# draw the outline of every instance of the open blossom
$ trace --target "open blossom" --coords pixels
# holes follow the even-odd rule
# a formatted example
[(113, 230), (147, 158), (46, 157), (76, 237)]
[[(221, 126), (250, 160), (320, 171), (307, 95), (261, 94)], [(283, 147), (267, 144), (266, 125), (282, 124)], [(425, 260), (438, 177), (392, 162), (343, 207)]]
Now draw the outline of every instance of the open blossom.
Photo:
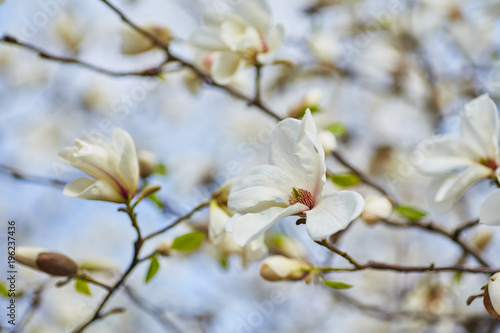
[(499, 122), (497, 108), (493, 101), (486, 94), (476, 98), (467, 104), (461, 117), (460, 138), (447, 135), (432, 137), (431, 142), (425, 141), (417, 148), (416, 152), (423, 155), (423, 161), (418, 166), (422, 172), (436, 177), (427, 191), (427, 200), (432, 209), (438, 212), (444, 212), (450, 209), (467, 188), (479, 181), (493, 176), (499, 165), (499, 146), (498, 142), (499, 128)]
[(65, 195), (88, 200), (99, 200), (120, 203), (127, 203), (135, 196), (138, 187), (139, 173), (138, 161), (135, 148), (134, 143), (130, 135), (122, 129), (118, 128), (113, 131), (113, 138), (112, 142), (102, 139), (91, 138), (87, 140), (75, 139), (75, 145), (66, 148), (59, 152), (59, 156), (71, 165), (83, 171), (96, 179), (84, 177), (78, 178), (68, 183), (63, 190), (63, 194)]
[(270, 8), (265, 0), (249, 0), (239, 2), (232, 13), (212, 13), (205, 16), (205, 22), (206, 28), (195, 31), (190, 39), (191, 44), (200, 49), (211, 52), (215, 52), (211, 69), (211, 74), (216, 81), (222, 84), (230, 83), (235, 75), (249, 65), (257, 63), (267, 64), (273, 61), (278, 50), (284, 42), (284, 27), (280, 24), (270, 29), (271, 17)]
[(323, 194), (323, 189), (326, 179), (325, 173), (326, 169), (324, 152), (319, 140), (316, 127), (310, 111), (307, 110), (302, 121), (290, 118), (280, 122), (271, 133), (269, 147), (269, 164), (255, 167), (246, 172), (236, 179), (229, 196), (228, 203), (229, 208), (237, 212), (226, 225), (226, 230), (233, 233), (233, 237), (241, 246), (253, 240), (270, 228), (275, 222), (288, 216), (295, 216), (306, 217), (306, 228), (312, 240), (321, 240), (344, 228), (361, 213), (364, 205), (364, 200), (360, 194), (352, 191), (342, 191), (330, 194)]

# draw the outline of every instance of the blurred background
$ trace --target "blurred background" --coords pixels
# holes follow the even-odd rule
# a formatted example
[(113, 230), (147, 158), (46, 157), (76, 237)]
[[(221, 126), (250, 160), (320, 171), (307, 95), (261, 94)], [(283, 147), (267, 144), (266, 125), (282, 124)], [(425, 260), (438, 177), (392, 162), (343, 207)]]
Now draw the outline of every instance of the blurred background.
[[(34, 53), (6, 43), (0, 43), (0, 232), (4, 245), (8, 220), (15, 220), (17, 246), (34, 246), (61, 252), (80, 262), (124, 270), (130, 258), (134, 233), (125, 215), (117, 212), (116, 204), (81, 200), (62, 196), (62, 187), (15, 178), (11, 171), (67, 182), (82, 173), (60, 162), (56, 152), (73, 143), (74, 138), (95, 135), (110, 137), (113, 127), (120, 127), (131, 133), (138, 151), (150, 151), (168, 172), (151, 176), (148, 181), (163, 186), (157, 197), (161, 207), (149, 200), (138, 206), (138, 218), (145, 233), (153, 232), (207, 199), (216, 188), (248, 168), (267, 162), (267, 139), (276, 120), (221, 90), (207, 86), (193, 86), (185, 69), (155, 77), (113, 77), (73, 65), (43, 60)], [(316, 108), (314, 115), (319, 130), (334, 124), (338, 143), (353, 163), (369, 173), (405, 202), (428, 210), (423, 195), (430, 179), (416, 173), (412, 151), (418, 143), (436, 133), (458, 133), (460, 112), (467, 101), (486, 92), (497, 102), (500, 94), (499, 29), (500, 1), (269, 0), (274, 24), (282, 22), (286, 29), (286, 42), (277, 55), (280, 63), (263, 68), (263, 100), (282, 117), (293, 116), (306, 107)], [(259, 277), (260, 262), (243, 263), (242, 258), (205, 242), (198, 251), (161, 257), (159, 274), (145, 285), (146, 263), (139, 267), (127, 282), (133, 292), (119, 292), (108, 306), (124, 306), (126, 313), (110, 316), (87, 329), (92, 332), (500, 332), (497, 322), (490, 320), (479, 300), (467, 308), (465, 300), (487, 282), (486, 275), (402, 274), (369, 271), (331, 274), (332, 279), (356, 286), (342, 292), (303, 282), (268, 282)], [(114, 71), (137, 71), (155, 66), (163, 60), (163, 52), (156, 50), (133, 56), (120, 53), (123, 36), (128, 27), (100, 1), (54, 0), (5, 0), (0, 6), (0, 31), (57, 55), (75, 57)], [(373, 260), (410, 265), (452, 265), (462, 256), (461, 250), (449, 240), (423, 231), (394, 229), (379, 224), (370, 226), (357, 219), (337, 245), (362, 262)], [(29, 309), (34, 291), (40, 289), (40, 305), (22, 332), (69, 332), (94, 311), (104, 293), (91, 285), (92, 296), (78, 294), (71, 284), (57, 289), (54, 278), (20, 266), (17, 290), (25, 292), (18, 300), (18, 319)], [(118, 0), (113, 2), (138, 24), (156, 24), (168, 27), (174, 37), (170, 48), (195, 63), (197, 52), (186, 40), (202, 23), (202, 15), (208, 11), (229, 12), (239, 0)], [(283, 220), (269, 232), (267, 242), (271, 253), (281, 252), (273, 239), (286, 236), (295, 252), (316, 265), (344, 265), (343, 259), (332, 255), (310, 240), (303, 226), (296, 226), (293, 220)], [(479, 206), (491, 189), (486, 182), (475, 185), (449, 214), (429, 216), (450, 229), (478, 217)], [(187, 231), (206, 228), (208, 214), (206, 210), (146, 246), (145, 253)], [(473, 242), (486, 233), (494, 233), (483, 254), (499, 266), (494, 254), (500, 250), (498, 231), (478, 226), (463, 236)], [(235, 79), (232, 86), (250, 96), (253, 92), (254, 72), (250, 67)], [(374, 191), (361, 185), (351, 188), (369, 197)], [(333, 160), (326, 160), (333, 171), (345, 170)], [(96, 273), (102, 280), (113, 281), (109, 273)], [(167, 318), (164, 324), (154, 316), (155, 310)], [(11, 329), (2, 315), (1, 324), (6, 333)], [(5, 255), (0, 267), (7, 272)], [(9, 299), (1, 298), (2, 310)]]

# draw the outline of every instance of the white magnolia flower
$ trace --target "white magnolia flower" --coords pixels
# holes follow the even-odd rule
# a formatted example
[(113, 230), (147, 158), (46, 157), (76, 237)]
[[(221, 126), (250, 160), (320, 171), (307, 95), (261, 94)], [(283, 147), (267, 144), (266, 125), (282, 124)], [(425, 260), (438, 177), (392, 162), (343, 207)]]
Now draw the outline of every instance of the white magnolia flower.
[(239, 3), (231, 13), (211, 13), (206, 15), (204, 20), (206, 28), (195, 31), (190, 39), (191, 44), (203, 50), (217, 52), (211, 71), (212, 77), (218, 82), (222, 84), (230, 83), (235, 75), (249, 65), (256, 62), (263, 64), (267, 64), (273, 61), (278, 50), (284, 42), (284, 27), (280, 24), (270, 29), (271, 15), (269, 6), (265, 0), (246, 0)]
[(139, 177), (139, 166), (134, 143), (130, 135), (122, 129), (118, 128), (113, 131), (113, 141), (110, 142), (104, 139), (91, 138), (86, 141), (77, 139), (75, 141), (75, 145), (66, 148), (59, 152), (59, 156), (71, 165), (83, 171), (96, 179), (84, 177), (78, 178), (68, 183), (63, 190), (63, 194), (65, 195), (88, 200), (98, 200), (122, 203), (128, 203), (135, 195), (137, 190)]
[(432, 209), (438, 212), (444, 212), (450, 209), (467, 188), (478, 181), (493, 176), (500, 163), (498, 138), (499, 132), (499, 120), (496, 105), (486, 94), (476, 98), (467, 104), (461, 117), (460, 138), (447, 135), (434, 137), (429, 141), (423, 141), (415, 151), (416, 156), (422, 157), (422, 161), (417, 165), (422, 172), (436, 177), (429, 187), (427, 194), (427, 200)]
[(297, 216), (306, 217), (306, 229), (313, 240), (321, 240), (344, 228), (361, 213), (364, 205), (364, 200), (360, 194), (350, 191), (344, 191), (323, 195), (323, 187), (326, 180), (325, 173), (326, 169), (324, 152), (319, 140), (316, 127), (311, 114), (308, 109), (302, 121), (290, 118), (282, 121), (274, 128), (270, 136), (269, 159), (269, 164), (255, 167), (251, 169), (237, 178), (230, 192), (228, 203), (229, 208), (237, 212), (226, 225), (226, 230), (231, 233), (238, 244), (243, 245), (255, 239), (279, 220), (288, 216)]

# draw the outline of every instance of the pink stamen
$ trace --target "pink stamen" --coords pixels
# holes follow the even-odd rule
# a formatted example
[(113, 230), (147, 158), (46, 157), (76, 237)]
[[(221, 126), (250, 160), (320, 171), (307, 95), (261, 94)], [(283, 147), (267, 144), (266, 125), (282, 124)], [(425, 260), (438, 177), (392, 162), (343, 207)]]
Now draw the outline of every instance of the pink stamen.
[(292, 205), (297, 204), (295, 203), (300, 203), (310, 208), (310, 209), (314, 207), (315, 202), (311, 192), (307, 191), (308, 190), (292, 188), (292, 193), (289, 197), (289, 204)]

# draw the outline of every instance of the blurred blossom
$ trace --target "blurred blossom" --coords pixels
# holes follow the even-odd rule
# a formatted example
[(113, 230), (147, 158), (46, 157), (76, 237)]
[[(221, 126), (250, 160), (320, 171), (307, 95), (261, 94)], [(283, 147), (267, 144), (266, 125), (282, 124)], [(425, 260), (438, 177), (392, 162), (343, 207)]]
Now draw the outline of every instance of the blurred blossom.
[(342, 54), (342, 50), (340, 46), (340, 40), (337, 35), (332, 34), (328, 34), (321, 32), (315, 32), (311, 37), (309, 44), (314, 55), (321, 63), (330, 64), (335, 64), (338, 60)]
[(79, 47), (81, 43), (85, 36), (85, 28), (78, 22), (77, 17), (71, 13), (66, 13), (63, 15), (59, 15), (56, 20), (55, 27), (56, 33), (59, 39), (66, 45), (68, 49), (73, 51), (74, 53), (78, 53)]
[(203, 50), (216, 52), (211, 71), (213, 78), (221, 84), (227, 84), (231, 82), (234, 76), (248, 66), (256, 63), (268, 64), (273, 61), (278, 50), (284, 42), (285, 34), (283, 25), (278, 25), (270, 30), (271, 18), (271, 12), (266, 0), (240, 1), (231, 13), (207, 13), (204, 18), (206, 28), (195, 31), (190, 39), (191, 44)]
[(70, 146), (59, 152), (59, 156), (69, 164), (83, 171), (94, 178), (94, 179), (84, 177), (75, 179), (65, 186), (63, 193), (65, 195), (87, 200), (99, 200), (120, 203), (128, 203), (135, 195), (138, 187), (139, 169), (137, 157), (134, 142), (128, 133), (118, 127), (113, 133), (113, 139), (111, 142), (99, 137), (90, 137), (87, 141), (76, 139), (74, 146)]
[(140, 150), (137, 155), (138, 159), (140, 175), (141, 178), (146, 178), (150, 176), (155, 170), (158, 164), (158, 162), (157, 158), (155, 154), (149, 151), (145, 150)]
[[(500, 163), (498, 136), (499, 130), (498, 112), (495, 103), (485, 94), (467, 103), (461, 117), (461, 138), (450, 136), (436, 136), (421, 143), (414, 152), (421, 158), (416, 165), (424, 173), (435, 177), (427, 192), (427, 200), (432, 209), (439, 212), (444, 212), (450, 209), (467, 188), (478, 181), (493, 176)], [(483, 215), (484, 223), (491, 223), (489, 216)]]
[[(121, 53), (125, 55), (135, 55), (146, 52), (151, 50), (156, 46), (153, 42), (143, 35), (136, 31), (131, 29), (132, 28), (128, 28), (122, 31), (122, 38)], [(157, 25), (148, 25), (146, 26), (140, 27), (152, 35), (159, 40), (162, 44), (167, 45), (172, 39), (170, 31), (165, 27)]]
[(273, 282), (279, 281), (300, 280), (304, 279), (310, 273), (309, 269), (313, 266), (306, 262), (287, 258), (279, 255), (275, 255), (268, 258), (263, 261), (260, 271), (260, 275), (266, 280)]
[(337, 141), (334, 134), (327, 130), (321, 130), (318, 134), (319, 139), (325, 153), (325, 155), (328, 155), (334, 151), (337, 147)]
[(323, 194), (323, 187), (326, 180), (325, 171), (325, 157), (311, 113), (308, 109), (302, 121), (288, 118), (277, 125), (271, 134), (269, 145), (269, 164), (255, 167), (249, 170), (236, 179), (229, 196), (228, 207), (237, 212), (226, 225), (226, 230), (232, 233), (238, 244), (244, 245), (256, 238), (278, 221), (288, 216), (306, 217), (306, 229), (313, 240), (321, 240), (344, 228), (361, 213), (364, 205), (364, 200), (358, 193), (350, 191), (342, 191), (331, 194)]
[(368, 196), (366, 199), (366, 204), (362, 214), (361, 215), (362, 219), (369, 225), (373, 225), (380, 221), (388, 219), (392, 215), (393, 211), (393, 206), (391, 202), (387, 197), (383, 196)]

